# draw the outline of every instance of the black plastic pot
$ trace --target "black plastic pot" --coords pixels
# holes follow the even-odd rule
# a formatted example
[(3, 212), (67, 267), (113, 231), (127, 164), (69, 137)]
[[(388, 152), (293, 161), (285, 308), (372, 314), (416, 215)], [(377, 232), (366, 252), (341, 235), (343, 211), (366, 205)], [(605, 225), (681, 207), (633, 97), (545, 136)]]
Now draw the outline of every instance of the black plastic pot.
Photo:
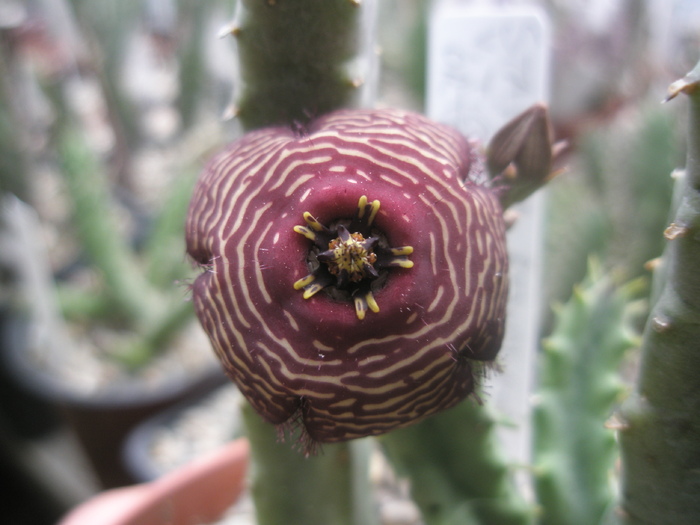
[(157, 388), (150, 387), (141, 389), (132, 385), (115, 385), (107, 391), (95, 396), (84, 396), (73, 391), (46, 371), (32, 365), (22, 345), (6, 348), (4, 357), (12, 373), (24, 387), (38, 397), (52, 404), (57, 408), (63, 419), (73, 430), (94, 470), (97, 477), (105, 489), (131, 484), (137, 481), (123, 464), (122, 457), (123, 443), (130, 431), (142, 421), (184, 400), (211, 391), (228, 380), (217, 364), (193, 377), (184, 374), (179, 377), (166, 380)]
[[(5, 423), (15, 438), (32, 440), (40, 438), (57, 429), (60, 424), (60, 417), (54, 403), (26, 388), (6, 358), (0, 360), (0, 412)], [(0, 357), (4, 357), (11, 353), (20, 352), (26, 347), (26, 324), (21, 322), (10, 310), (0, 310)]]

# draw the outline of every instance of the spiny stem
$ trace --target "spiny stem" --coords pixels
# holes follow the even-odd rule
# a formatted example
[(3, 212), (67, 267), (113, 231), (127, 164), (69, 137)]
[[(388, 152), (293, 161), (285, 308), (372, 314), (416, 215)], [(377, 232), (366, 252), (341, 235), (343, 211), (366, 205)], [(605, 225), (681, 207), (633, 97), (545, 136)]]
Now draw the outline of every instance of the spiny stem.
[(700, 393), (698, 378), (700, 374), (700, 90), (700, 64), (687, 76), (671, 86), (669, 99), (680, 93), (688, 94), (690, 101), (690, 120), (686, 174), (679, 182), (683, 187), (683, 194), (672, 224), (666, 231), (668, 242), (663, 259), (664, 271), (656, 277), (664, 280), (645, 329), (640, 374), (634, 393), (623, 405), (620, 415), (624, 426), (619, 435), (623, 462), (621, 514), (623, 522), (628, 525), (666, 523), (683, 524), (700, 523)]
[(622, 359), (635, 342), (626, 320), (632, 294), (640, 287), (641, 281), (634, 281), (623, 287), (616, 287), (597, 264), (591, 263), (587, 279), (575, 288), (571, 299), (557, 311), (557, 321), (552, 334), (544, 343), (540, 359), (539, 383), (534, 414), (534, 478), (542, 525), (588, 525), (600, 523), (615, 498), (611, 477), (616, 450), (613, 430), (604, 427), (604, 423), (623, 391), (623, 384), (617, 375)]

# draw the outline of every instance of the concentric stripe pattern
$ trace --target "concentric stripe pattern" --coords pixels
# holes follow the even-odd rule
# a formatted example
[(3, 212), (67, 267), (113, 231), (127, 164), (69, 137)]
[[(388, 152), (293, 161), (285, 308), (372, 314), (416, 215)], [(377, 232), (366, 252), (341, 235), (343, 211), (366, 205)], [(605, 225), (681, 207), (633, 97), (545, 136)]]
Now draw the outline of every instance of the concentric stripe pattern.
[[(416, 114), (394, 110), (358, 110), (336, 112), (316, 120), (303, 135), (286, 128), (269, 128), (249, 133), (214, 158), (203, 173), (194, 192), (187, 223), (188, 254), (203, 267), (192, 288), (197, 314), (228, 374), (258, 411), (273, 424), (300, 419), (312, 441), (329, 442), (384, 433), (456, 404), (474, 390), (473, 362), (494, 360), (503, 338), (508, 282), (504, 224), (498, 199), (482, 182), (477, 153), (459, 133)], [(306, 211), (322, 224), (353, 218), (360, 196), (382, 203), (373, 225), (391, 246), (413, 246), (413, 268), (390, 268), (382, 287), (373, 292), (380, 310), (359, 320), (351, 302), (339, 300), (322, 291), (307, 299), (293, 285), (309, 273), (308, 259), (311, 242), (293, 228), (303, 224)]]

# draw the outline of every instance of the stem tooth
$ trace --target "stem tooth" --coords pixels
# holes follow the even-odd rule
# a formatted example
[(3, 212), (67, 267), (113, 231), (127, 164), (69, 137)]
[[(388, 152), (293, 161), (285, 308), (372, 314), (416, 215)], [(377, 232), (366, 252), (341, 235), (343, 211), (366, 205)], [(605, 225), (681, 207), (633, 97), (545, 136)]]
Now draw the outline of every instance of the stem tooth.
[(673, 240), (681, 237), (687, 234), (689, 229), (685, 226), (673, 222), (668, 226), (664, 232), (664, 237), (669, 240)]
[(651, 319), (651, 325), (654, 331), (658, 333), (663, 333), (668, 331), (671, 327), (671, 323), (669, 319), (665, 317), (661, 316), (656, 316)]

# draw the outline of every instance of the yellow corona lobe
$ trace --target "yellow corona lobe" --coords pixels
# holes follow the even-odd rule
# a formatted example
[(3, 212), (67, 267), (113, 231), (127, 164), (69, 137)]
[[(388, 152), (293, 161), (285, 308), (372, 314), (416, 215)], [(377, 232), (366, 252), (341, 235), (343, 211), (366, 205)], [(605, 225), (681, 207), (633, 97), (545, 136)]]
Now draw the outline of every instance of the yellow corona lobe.
[(363, 195), (363, 196), (360, 197), (358, 204), (358, 217), (359, 219), (363, 219), (368, 201), (367, 197)]
[(302, 289), (307, 286), (313, 282), (315, 278), (314, 276), (310, 274), (303, 278), (295, 282), (293, 286), (295, 290), (299, 290)]
[(308, 212), (304, 212), (303, 216), (308, 225), (314, 230), (318, 232), (323, 231), (323, 226)]
[(304, 226), (295, 226), (294, 229), (295, 232), (305, 236), (307, 238), (312, 241), (314, 241), (316, 237), (315, 233), (308, 228)]
[(373, 223), (376, 216), (379, 210), (380, 206), (380, 201), (376, 200), (372, 202), (370, 212), (370, 216), (368, 220), (368, 224), (370, 225)]
[(376, 313), (380, 312), (379, 311), (379, 307), (374, 298), (372, 293), (368, 292), (365, 297), (365, 299), (370, 310)]
[(409, 255), (413, 253), (413, 248), (410, 246), (403, 246), (405, 247), (396, 248), (392, 248), (391, 251), (392, 254), (398, 256), (405, 255)]

